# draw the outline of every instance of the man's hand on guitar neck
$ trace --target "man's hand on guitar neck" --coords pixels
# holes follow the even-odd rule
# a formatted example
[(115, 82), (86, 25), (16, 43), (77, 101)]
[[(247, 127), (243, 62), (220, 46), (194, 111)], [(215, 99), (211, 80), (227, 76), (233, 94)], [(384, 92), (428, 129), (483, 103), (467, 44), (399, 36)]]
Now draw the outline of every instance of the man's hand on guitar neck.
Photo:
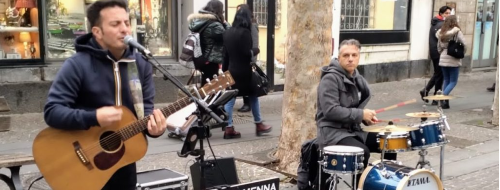
[(149, 122), (148, 120), (148, 125), (147, 130), (148, 128), (148, 133), (152, 136), (161, 136), (165, 131), (167, 124), (166, 119), (162, 113), (159, 109), (155, 109), (153, 112), (153, 114), (149, 116), (150, 118)]

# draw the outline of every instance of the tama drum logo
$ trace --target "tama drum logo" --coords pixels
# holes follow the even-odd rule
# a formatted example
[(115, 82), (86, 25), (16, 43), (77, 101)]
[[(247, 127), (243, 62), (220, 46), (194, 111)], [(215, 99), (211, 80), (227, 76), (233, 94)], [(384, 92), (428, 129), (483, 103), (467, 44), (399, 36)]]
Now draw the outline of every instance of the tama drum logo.
[(421, 177), (423, 178), (410, 179), (408, 182), (407, 188), (408, 187), (413, 186), (417, 186), (426, 184), (430, 183), (429, 177)]
[(331, 162), (332, 166), (336, 166), (337, 164), (337, 160), (336, 159), (332, 159)]

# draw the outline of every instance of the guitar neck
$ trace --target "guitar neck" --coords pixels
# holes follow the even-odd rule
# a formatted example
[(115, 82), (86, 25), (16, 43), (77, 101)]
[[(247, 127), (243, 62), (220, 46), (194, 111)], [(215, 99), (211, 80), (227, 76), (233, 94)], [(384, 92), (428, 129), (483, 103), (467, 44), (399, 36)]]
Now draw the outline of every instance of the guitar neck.
[[(147, 124), (150, 118), (151, 117), (145, 117), (131, 124), (130, 125), (119, 130), (116, 132), (121, 136), (124, 141), (138, 134), (147, 129)], [(161, 108), (160, 110), (166, 118), (176, 112), (187, 106), (192, 103), (189, 97), (185, 97), (181, 99), (180, 99), (164, 108)]]

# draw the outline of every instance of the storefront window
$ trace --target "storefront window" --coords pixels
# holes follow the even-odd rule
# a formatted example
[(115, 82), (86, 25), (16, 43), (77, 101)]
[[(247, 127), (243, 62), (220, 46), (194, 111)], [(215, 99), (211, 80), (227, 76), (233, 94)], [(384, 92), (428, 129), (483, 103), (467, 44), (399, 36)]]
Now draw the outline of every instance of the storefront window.
[(142, 17), (141, 17), (143, 25), (145, 25), (144, 37), (144, 41), (145, 47), (149, 49), (153, 54), (155, 56), (172, 56), (172, 47), (173, 41), (172, 37), (173, 27), (172, 28), (173, 20), (173, 16), (174, 16), (172, 7), (173, 5), (172, 0), (142, 0), (142, 11), (141, 9)]
[(408, 5), (408, 0), (394, 0), (390, 1), (384, 0), (343, 0), (341, 4), (341, 22), (340, 29), (341, 31), (356, 30), (407, 30)]
[(40, 59), (40, 55), (38, 51), (40, 49), (39, 43), (40, 43), (38, 23), (39, 24), (38, 9), (36, 0), (0, 0), (0, 60), (10, 60), (15, 59), (19, 60), (28, 59)]
[[(47, 30), (46, 38), (47, 44), (47, 59), (64, 59), (69, 57), (76, 53), (74, 45), (74, 39), (91, 31), (86, 18), (86, 9), (90, 4), (97, 0), (46, 0)], [(129, 6), (132, 32), (134, 38), (145, 45), (156, 56), (172, 56), (172, 24), (173, 20), (172, 7), (172, 0), (127, 0)], [(141, 26), (142, 21), (146, 31), (138, 31), (138, 26)], [(142, 40), (139, 40), (138, 33), (144, 33)]]

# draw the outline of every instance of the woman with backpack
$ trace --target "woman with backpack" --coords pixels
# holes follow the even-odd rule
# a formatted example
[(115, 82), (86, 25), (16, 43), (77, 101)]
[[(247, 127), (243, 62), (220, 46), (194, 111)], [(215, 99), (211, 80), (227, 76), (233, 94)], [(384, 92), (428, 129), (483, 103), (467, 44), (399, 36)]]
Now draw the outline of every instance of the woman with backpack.
[[(232, 27), (225, 32), (223, 37), (225, 53), (222, 71), (229, 71), (236, 83), (231, 87), (238, 90), (238, 96), (248, 96), (252, 112), (256, 126), (256, 135), (259, 136), (264, 133), (269, 133), (272, 129), (272, 127), (264, 124), (260, 114), (260, 107), (258, 98), (252, 90), (251, 88), (252, 70), (252, 57), (258, 53), (259, 49), (253, 47), (251, 31), (252, 24), (251, 19), (251, 11), (247, 8), (241, 7), (236, 13)], [(225, 128), (224, 139), (240, 138), (241, 134), (234, 130), (232, 113), (236, 98), (234, 98), (225, 104), (225, 110), (228, 116), (228, 126)]]
[[(461, 58), (457, 58), (452, 56), (448, 54), (449, 42), (453, 40), (457, 43), (463, 44), (464, 48), (463, 52), (466, 52), (465, 38), (458, 24), (457, 17), (454, 15), (450, 15), (445, 20), (441, 29), (436, 32), (436, 36), (439, 40), (438, 45), (438, 51), (440, 54), (440, 59), (439, 64), (442, 68), (443, 76), (444, 80), (443, 89), (443, 95), (449, 95), (456, 85), (458, 80), (460, 66), (462, 65)], [(441, 101), (442, 109), (450, 109), (449, 100)]]
[(202, 78), (201, 85), (203, 86), (207, 83), (206, 79), (212, 80), (214, 75), (217, 75), (223, 60), (223, 32), (230, 26), (224, 19), (224, 6), (222, 2), (218, 0), (210, 0), (204, 8), (197, 13), (194, 13), (188, 16), (189, 28), (191, 32), (200, 32), (200, 36), (202, 55), (206, 60), (205, 64), (196, 67), (202, 74)]

